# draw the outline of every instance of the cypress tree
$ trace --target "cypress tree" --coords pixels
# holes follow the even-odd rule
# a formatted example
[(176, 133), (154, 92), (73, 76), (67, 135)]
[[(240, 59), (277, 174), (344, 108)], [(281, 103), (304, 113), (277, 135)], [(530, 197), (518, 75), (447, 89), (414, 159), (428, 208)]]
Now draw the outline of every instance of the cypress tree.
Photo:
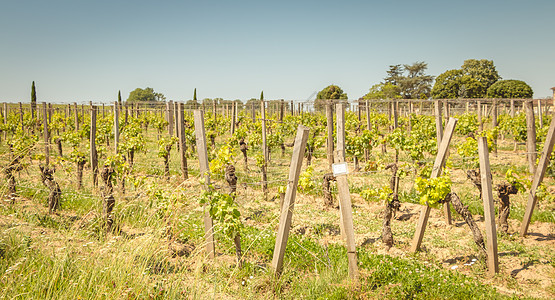
[(37, 103), (36, 94), (35, 83), (33, 80), (32, 84), (31, 97), (31, 104), (32, 116), (34, 119), (36, 108), (36, 101)]
[(260, 96), (260, 100), (264, 100), (264, 98), (263, 91), (262, 91)]
[(197, 101), (197, 97), (196, 88), (194, 90), (194, 95), (193, 100), (196, 101)]
[(118, 94), (118, 103), (121, 108), (122, 102), (121, 96), (121, 92), (119, 89)]

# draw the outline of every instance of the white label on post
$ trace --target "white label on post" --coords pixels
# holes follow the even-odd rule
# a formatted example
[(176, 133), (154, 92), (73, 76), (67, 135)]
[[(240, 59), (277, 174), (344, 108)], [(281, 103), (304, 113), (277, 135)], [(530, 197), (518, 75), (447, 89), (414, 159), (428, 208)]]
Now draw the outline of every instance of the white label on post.
[(345, 162), (343, 163), (336, 163), (332, 164), (332, 169), (334, 177), (335, 176), (348, 174), (348, 170), (347, 163)]

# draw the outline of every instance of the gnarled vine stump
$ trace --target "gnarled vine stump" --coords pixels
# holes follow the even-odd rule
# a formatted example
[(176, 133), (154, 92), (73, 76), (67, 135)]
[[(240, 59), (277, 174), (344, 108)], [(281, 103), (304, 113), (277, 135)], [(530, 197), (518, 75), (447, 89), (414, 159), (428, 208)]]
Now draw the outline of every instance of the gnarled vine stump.
[(508, 219), (510, 212), (510, 203), (509, 196), (512, 194), (518, 194), (518, 189), (513, 185), (506, 182), (497, 185), (496, 187), (500, 201), (499, 213), (498, 222), (502, 231), (506, 233), (508, 232)]
[(39, 168), (41, 172), (41, 180), (44, 185), (48, 188), (50, 192), (48, 198), (48, 205), (50, 214), (54, 212), (59, 208), (59, 204), (61, 197), (61, 190), (58, 184), (54, 179), (53, 176), (55, 169), (40, 165)]
[(104, 185), (101, 190), (101, 192), (103, 199), (103, 216), (104, 218), (106, 231), (110, 231), (112, 228), (114, 222), (112, 212), (115, 205), (115, 199), (113, 196), (113, 190), (112, 177), (115, 172), (113, 168), (109, 166), (105, 165), (104, 166), (100, 174), (103, 181)]
[(442, 203), (450, 202), (457, 213), (462, 216), (464, 220), (470, 228), (472, 232), (474, 241), (478, 247), (483, 253), (487, 258), (487, 253), (483, 237), (478, 227), (474, 221), (471, 213), (469, 212), (468, 207), (463, 204), (460, 199), (456, 193), (449, 193), (444, 199)]

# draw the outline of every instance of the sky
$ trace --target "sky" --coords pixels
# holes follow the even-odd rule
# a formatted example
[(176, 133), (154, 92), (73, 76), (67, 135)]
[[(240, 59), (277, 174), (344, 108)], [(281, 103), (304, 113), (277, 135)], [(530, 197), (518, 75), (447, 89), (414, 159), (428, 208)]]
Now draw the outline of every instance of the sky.
[(0, 0), (0, 102), (30, 102), (31, 81), (36, 82), (38, 102), (114, 102), (120, 90), (124, 101), (133, 89), (150, 87), (166, 96), (168, 100), (184, 101), (192, 99), (195, 87), (199, 98), (249, 99), (258, 97), (263, 90), (265, 99), (308, 100), (329, 84), (339, 85), (352, 100), (363, 96), (371, 86), (382, 81), (390, 65), (409, 64), (424, 60), (428, 65), (427, 74), (436, 76), (447, 70), (460, 68), (465, 59), (492, 59), (502, 78), (523, 80), (533, 88), (535, 99), (552, 96), (551, 87), (555, 87), (555, 0), (485, 0), (450, 1), (446, 0), (334, 1), (277, 1), (228, 1), (58, 0)]

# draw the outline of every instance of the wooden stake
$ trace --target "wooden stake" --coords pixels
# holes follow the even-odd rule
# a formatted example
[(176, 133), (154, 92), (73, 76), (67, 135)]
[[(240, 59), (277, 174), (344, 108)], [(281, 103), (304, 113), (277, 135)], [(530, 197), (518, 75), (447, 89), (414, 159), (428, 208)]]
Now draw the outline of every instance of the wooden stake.
[(47, 168), (49, 165), (49, 137), (48, 122), (47, 105), (44, 101), (42, 104), (43, 110), (43, 135), (45, 146), (45, 161)]
[(332, 165), (334, 162), (334, 156), (333, 152), (334, 152), (333, 130), (333, 107), (331, 101), (327, 103), (326, 102), (326, 107), (327, 129), (327, 143), (326, 147), (327, 151), (327, 157), (330, 171), (331, 171)]
[(274, 249), (273, 257), (271, 266), (276, 274), (280, 274), (283, 266), (283, 260), (288, 239), (291, 223), (299, 176), (309, 134), (309, 128), (302, 125), (299, 125), (296, 136), (290, 166), (289, 177), (284, 200), (283, 205), (281, 208), (280, 220)]
[(537, 158), (536, 149), (536, 133), (535, 120), (533, 106), (533, 101), (529, 100), (523, 103), (526, 110), (527, 135), (526, 145), (527, 147), (527, 155), (529, 167), (530, 174), (535, 174), (536, 168), (535, 162)]
[[(354, 229), (352, 211), (352, 206), (348, 183), (346, 174), (336, 176), (338, 191), (338, 195), (340, 202), (340, 208), (342, 219), (343, 229), (345, 234), (347, 250), (349, 275), (351, 279), (356, 279), (358, 276), (356, 251), (356, 247), (354, 235)], [(337, 145), (336, 158), (338, 163), (345, 163), (345, 108), (343, 103), (336, 104), (337, 118)]]
[(98, 179), (97, 181), (98, 173), (98, 168), (97, 153), (95, 141), (96, 137), (96, 122), (97, 110), (96, 106), (91, 106), (91, 113), (90, 136), (90, 159), (93, 175), (93, 184), (95, 188), (98, 184)]
[[(443, 135), (430, 177), (435, 178), (441, 175), (442, 167), (447, 157), (449, 144), (453, 135), (454, 131), (457, 121), (458, 120), (454, 118), (450, 118), (445, 128), (444, 135)], [(427, 205), (423, 207), (413, 239), (411, 246), (411, 252), (415, 252), (419, 250), (426, 227), (429, 214), (431, 210), (430, 206)]]
[(267, 166), (269, 158), (267, 145), (266, 130), (266, 122), (265, 103), (263, 99), (259, 102), (261, 103), (262, 135), (262, 148), (264, 160), (264, 164), (262, 168), (262, 185), (265, 199), (267, 199), (268, 195), (267, 174)]
[(185, 137), (184, 114), (184, 104), (179, 102), (178, 111), (178, 117), (177, 121), (179, 125), (178, 124), (179, 146), (180, 144), (179, 151), (180, 149), (181, 167), (183, 180), (188, 180), (188, 170), (186, 152), (187, 147)]
[(481, 102), (479, 99), (477, 102), (477, 119), (479, 127), (479, 131), (481, 132), (483, 131), (482, 114), (482, 107)]
[(499, 272), (498, 260), (497, 238), (495, 220), (495, 209), (493, 201), (492, 189), (491, 174), (487, 141), (487, 137), (478, 137), (478, 148), (482, 189), (482, 196), (484, 208), (484, 213), (487, 241), (487, 247), (488, 259), (487, 257), (488, 272), (492, 275)]
[(119, 105), (117, 101), (114, 101), (113, 111), (114, 115), (114, 149), (116, 156), (118, 152), (119, 138)]
[[(194, 120), (196, 141), (199, 163), (200, 174), (204, 177), (204, 184), (203, 186), (205, 191), (209, 191), (210, 182), (210, 178), (208, 158), (206, 143), (206, 140), (204, 124), (204, 112), (201, 110), (194, 110)], [(215, 244), (213, 228), (213, 221), (205, 205), (204, 221), (205, 233), (206, 251), (209, 258), (215, 258)]]
[[(442, 140), (443, 134), (442, 113), (441, 104), (445, 105), (445, 102), (441, 103), (439, 99), (434, 101), (434, 106), (436, 126), (436, 136), (438, 151)], [(451, 226), (452, 222), (451, 211), (449, 202), (448, 202), (443, 205), (443, 209), (445, 217), (446, 217), (446, 223)], [(448, 113), (447, 111), (444, 106), (444, 110), (447, 114)]]
[(528, 201), (525, 213), (521, 227), (520, 233), (521, 237), (526, 235), (537, 200), (536, 195), (536, 191), (542, 181), (549, 163), (549, 159), (554, 147), (555, 141), (555, 119), (552, 119), (546, 138), (541, 157), (538, 166), (534, 175), (531, 187), (529, 191), (528, 197)]

